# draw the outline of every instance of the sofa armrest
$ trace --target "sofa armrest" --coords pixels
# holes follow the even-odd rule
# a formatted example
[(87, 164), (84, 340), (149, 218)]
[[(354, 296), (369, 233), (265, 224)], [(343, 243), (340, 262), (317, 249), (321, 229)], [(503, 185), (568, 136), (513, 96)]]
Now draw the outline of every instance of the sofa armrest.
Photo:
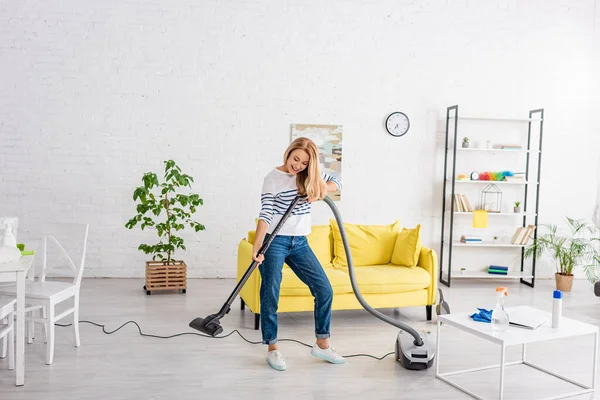
[[(260, 286), (261, 282), (260, 273), (257, 267), (252, 273), (250, 277), (241, 290), (240, 295), (244, 302), (251, 311), (258, 314), (260, 311)], [(238, 245), (238, 254), (237, 258), (238, 262), (237, 273), (237, 282), (239, 282), (249, 267), (252, 262), (253, 245), (244, 238)]]
[(428, 288), (428, 305), (433, 305), (436, 299), (438, 278), (438, 261), (436, 252), (429, 248), (423, 246), (421, 250), (418, 263), (418, 267), (425, 269), (429, 274), (431, 279), (431, 283)]

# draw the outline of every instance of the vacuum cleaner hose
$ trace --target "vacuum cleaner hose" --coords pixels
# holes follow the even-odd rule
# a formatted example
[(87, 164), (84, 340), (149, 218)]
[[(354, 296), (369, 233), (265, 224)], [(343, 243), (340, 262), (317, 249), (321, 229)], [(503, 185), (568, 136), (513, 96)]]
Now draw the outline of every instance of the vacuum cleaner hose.
[(349, 245), (345, 231), (343, 222), (339, 211), (334, 203), (327, 195), (324, 200), (331, 209), (337, 222), (344, 246), (344, 248), (348, 262), (348, 268), (351, 282), (354, 293), (362, 307), (377, 318), (397, 327), (413, 336), (415, 346), (422, 346), (424, 342), (418, 332), (409, 326), (402, 323), (379, 312), (371, 307), (363, 298), (357, 284)]

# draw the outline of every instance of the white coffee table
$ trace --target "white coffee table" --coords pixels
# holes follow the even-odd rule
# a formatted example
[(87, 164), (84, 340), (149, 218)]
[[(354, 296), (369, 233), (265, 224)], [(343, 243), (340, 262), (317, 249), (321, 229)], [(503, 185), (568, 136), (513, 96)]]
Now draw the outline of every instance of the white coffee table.
[[(551, 327), (552, 314), (527, 306), (507, 308), (509, 315), (512, 310), (523, 312), (534, 313), (546, 317), (547, 323), (534, 330), (525, 329), (511, 326), (504, 332), (493, 332), (491, 324), (475, 321), (466, 313), (459, 313), (439, 316), (437, 320), (436, 365), (435, 376), (442, 380), (477, 399), (484, 399), (462, 386), (448, 379), (447, 377), (472, 372), (496, 368), (500, 368), (500, 378), (499, 399), (503, 399), (504, 385), (504, 370), (506, 366), (522, 364), (526, 365), (578, 386), (583, 389), (555, 396), (548, 399), (557, 399), (591, 393), (595, 391), (599, 327), (571, 319), (562, 317), (559, 328), (555, 329)], [(594, 334), (593, 375), (591, 387), (577, 382), (543, 368), (526, 360), (526, 344), (556, 339), (573, 337)], [(500, 364), (464, 370), (440, 373), (440, 350), (442, 323), (455, 327), (501, 346), (501, 355)], [(505, 358), (506, 347), (513, 345), (522, 345), (522, 356), (520, 361), (507, 363)]]

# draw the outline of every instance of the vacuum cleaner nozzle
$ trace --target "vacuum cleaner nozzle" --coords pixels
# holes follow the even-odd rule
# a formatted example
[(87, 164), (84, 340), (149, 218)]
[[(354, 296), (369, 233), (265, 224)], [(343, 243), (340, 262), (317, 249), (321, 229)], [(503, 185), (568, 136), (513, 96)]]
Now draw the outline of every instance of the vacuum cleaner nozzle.
[(219, 334), (223, 331), (223, 329), (219, 322), (220, 322), (218, 316), (213, 314), (205, 318), (198, 317), (191, 321), (189, 325), (192, 328), (209, 335), (214, 337)]

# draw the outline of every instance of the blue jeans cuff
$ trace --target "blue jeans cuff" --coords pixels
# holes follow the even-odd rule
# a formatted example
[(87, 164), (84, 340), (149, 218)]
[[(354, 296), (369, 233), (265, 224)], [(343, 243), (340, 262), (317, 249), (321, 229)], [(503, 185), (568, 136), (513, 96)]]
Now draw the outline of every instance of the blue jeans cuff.
[(321, 334), (317, 333), (316, 336), (316, 338), (321, 339), (329, 338), (330, 336), (330, 334), (329, 333)]
[(262, 344), (270, 345), (268, 344), (273, 344), (277, 343), (278, 339), (276, 338), (275, 338), (271, 340), (264, 340), (263, 339)]

